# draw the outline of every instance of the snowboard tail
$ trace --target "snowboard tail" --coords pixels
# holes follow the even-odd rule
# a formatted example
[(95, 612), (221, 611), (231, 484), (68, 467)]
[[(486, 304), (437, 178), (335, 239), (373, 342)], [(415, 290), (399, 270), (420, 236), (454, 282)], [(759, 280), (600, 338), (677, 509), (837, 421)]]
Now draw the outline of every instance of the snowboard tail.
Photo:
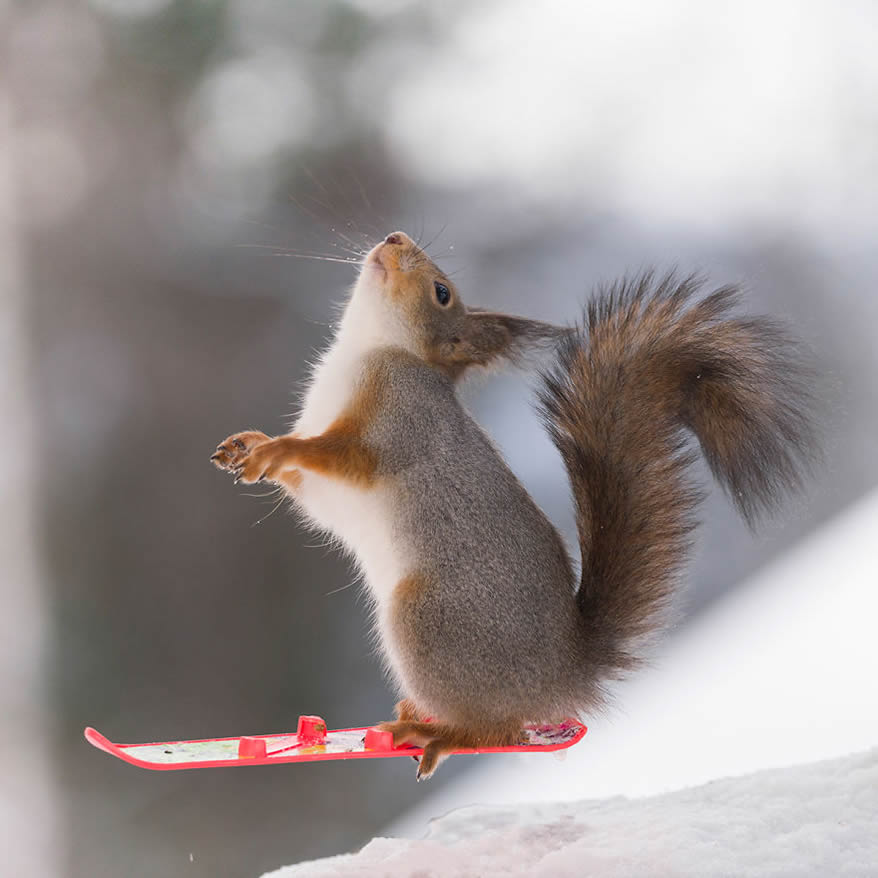
[[(423, 753), (423, 748), (407, 745), (393, 747), (391, 733), (368, 727), (329, 731), (321, 717), (301, 716), (296, 733), (140, 744), (116, 744), (91, 727), (85, 729), (85, 739), (95, 747), (133, 765), (152, 770), (176, 770), (215, 767), (245, 766), (343, 759), (384, 758), (404, 756), (417, 757)], [(490, 747), (456, 750), (455, 754), (552, 752), (568, 748), (576, 743), (586, 734), (587, 728), (573, 718), (554, 725), (526, 726), (522, 731), (527, 743), (503, 747)]]

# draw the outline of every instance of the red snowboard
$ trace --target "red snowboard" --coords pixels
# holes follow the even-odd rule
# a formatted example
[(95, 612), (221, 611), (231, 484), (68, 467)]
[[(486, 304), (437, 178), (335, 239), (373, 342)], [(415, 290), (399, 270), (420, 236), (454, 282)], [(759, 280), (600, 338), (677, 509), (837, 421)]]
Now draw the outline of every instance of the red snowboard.
[[(362, 758), (380, 758), (422, 755), (423, 749), (411, 746), (393, 747), (390, 733), (373, 728), (362, 728), (328, 731), (324, 720), (315, 716), (301, 716), (296, 733), (146, 744), (115, 744), (91, 727), (85, 729), (85, 738), (93, 746), (134, 765), (152, 770), (175, 770), (210, 767), (277, 764), (281, 763)], [(585, 726), (572, 718), (557, 725), (527, 726), (523, 731), (529, 743), (514, 746), (478, 748), (454, 751), (461, 754), (512, 752), (530, 753), (550, 752), (568, 748), (579, 741), (587, 731)]]

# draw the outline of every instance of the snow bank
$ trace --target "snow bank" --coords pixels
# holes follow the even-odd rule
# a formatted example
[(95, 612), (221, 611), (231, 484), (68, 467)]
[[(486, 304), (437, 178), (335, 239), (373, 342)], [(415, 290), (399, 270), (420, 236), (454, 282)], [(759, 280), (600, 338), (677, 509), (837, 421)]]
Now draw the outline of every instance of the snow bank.
[(744, 777), (711, 782), (703, 786), (639, 800), (620, 797), (599, 801), (489, 808), (473, 807), (458, 810), (434, 822), (425, 840), (376, 838), (358, 853), (288, 867), (272, 873), (270, 878), (366, 876), (407, 876), (425, 878), (452, 876), (600, 876), (606, 878), (617, 876), (744, 876), (832, 876), (836, 878), (878, 876), (878, 751), (874, 751), (807, 766), (765, 771)]

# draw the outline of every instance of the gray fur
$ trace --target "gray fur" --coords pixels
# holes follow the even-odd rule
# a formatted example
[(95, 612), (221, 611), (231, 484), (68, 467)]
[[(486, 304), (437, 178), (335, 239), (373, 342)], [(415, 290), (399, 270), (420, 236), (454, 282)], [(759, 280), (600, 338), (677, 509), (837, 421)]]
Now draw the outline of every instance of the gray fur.
[(412, 605), (394, 606), (391, 628), (406, 693), (420, 706), (450, 723), (477, 726), (510, 718), (562, 718), (581, 700), (579, 682), (585, 660), (578, 609), (574, 601), (575, 577), (561, 537), (506, 464), (490, 440), (460, 404), (452, 381), (419, 359), (395, 348), (372, 354), (366, 367), (386, 389), (384, 408), (367, 437), (383, 463), (383, 483), (389, 495), (399, 539), (421, 563), (417, 574), (428, 583)]

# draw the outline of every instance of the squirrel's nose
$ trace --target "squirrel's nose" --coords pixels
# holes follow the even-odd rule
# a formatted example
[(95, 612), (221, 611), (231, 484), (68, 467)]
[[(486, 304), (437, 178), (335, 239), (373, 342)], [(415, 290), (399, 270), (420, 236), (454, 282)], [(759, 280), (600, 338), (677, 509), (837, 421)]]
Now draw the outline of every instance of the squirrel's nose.
[(399, 245), (404, 243), (405, 236), (399, 232), (395, 232), (388, 235), (385, 239), (385, 244), (394, 244)]

